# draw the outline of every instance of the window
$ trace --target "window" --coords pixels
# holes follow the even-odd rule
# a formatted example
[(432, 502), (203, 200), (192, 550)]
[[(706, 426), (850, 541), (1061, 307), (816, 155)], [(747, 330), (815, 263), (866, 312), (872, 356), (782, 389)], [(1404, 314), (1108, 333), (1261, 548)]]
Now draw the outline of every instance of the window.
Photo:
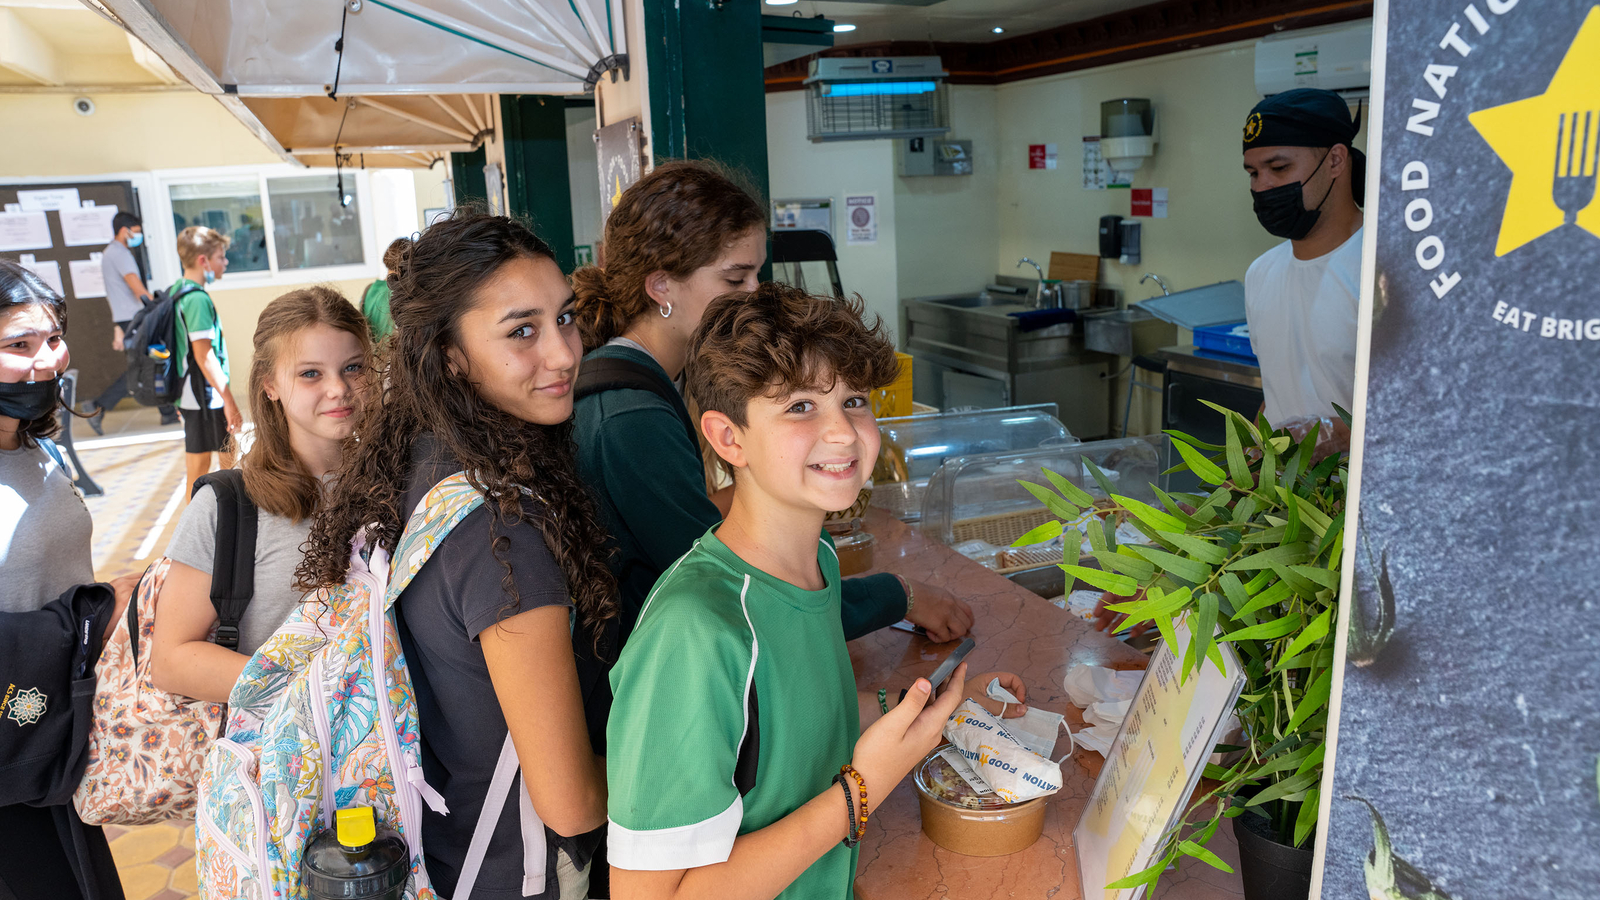
[(356, 179), (353, 175), (345, 178), (341, 193), (335, 174), (268, 178), (267, 182), (278, 271), (363, 263), (363, 251)]
[(227, 251), (229, 271), (268, 271), (269, 263), (266, 249), (259, 179), (251, 178), (246, 179), (179, 184), (170, 186), (170, 194), (174, 231), (178, 233), (189, 226), (207, 226), (230, 237), (232, 241)]

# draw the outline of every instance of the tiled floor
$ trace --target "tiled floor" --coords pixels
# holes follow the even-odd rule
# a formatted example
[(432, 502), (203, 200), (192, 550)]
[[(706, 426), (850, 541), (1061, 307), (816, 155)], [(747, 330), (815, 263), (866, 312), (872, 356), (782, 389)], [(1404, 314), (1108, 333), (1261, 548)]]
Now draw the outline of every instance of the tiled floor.
[(196, 896), (196, 883), (194, 827), (190, 822), (167, 822), (130, 828), (109, 825), (106, 830), (112, 852), (118, 866), (127, 900), (173, 900)]

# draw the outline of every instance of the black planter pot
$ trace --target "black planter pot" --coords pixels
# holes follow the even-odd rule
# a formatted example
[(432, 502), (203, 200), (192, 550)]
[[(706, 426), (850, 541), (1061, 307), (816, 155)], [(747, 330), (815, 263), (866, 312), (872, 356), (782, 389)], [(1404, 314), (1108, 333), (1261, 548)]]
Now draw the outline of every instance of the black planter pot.
[(1290, 847), (1278, 842), (1272, 833), (1270, 823), (1263, 817), (1248, 812), (1233, 819), (1233, 830), (1239, 846), (1240, 872), (1245, 900), (1308, 900), (1314, 855), (1313, 850)]

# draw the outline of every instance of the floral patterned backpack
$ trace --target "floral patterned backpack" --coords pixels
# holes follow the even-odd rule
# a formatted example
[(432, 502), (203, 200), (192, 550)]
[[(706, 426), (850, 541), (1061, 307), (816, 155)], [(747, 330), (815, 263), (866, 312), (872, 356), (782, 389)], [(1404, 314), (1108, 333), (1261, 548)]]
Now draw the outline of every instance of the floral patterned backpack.
[[(221, 703), (196, 700), (159, 690), (150, 681), (152, 633), (157, 608), (170, 563), (163, 557), (151, 565), (140, 579), (124, 618), (115, 624), (95, 665), (96, 683), (86, 769), (72, 800), (82, 821), (92, 825), (140, 825), (176, 818), (192, 818), (197, 798), (196, 786), (207, 748), (221, 728), (225, 706)], [(240, 469), (214, 472), (196, 481), (194, 491), (209, 484), (216, 497), (218, 512), (211, 595), (221, 622), (211, 640), (230, 649), (238, 648), (238, 623), (254, 594), (254, 558), (257, 510), (245, 492)]]
[[(454, 526), (482, 503), (482, 496), (460, 472), (436, 484), (409, 519), (392, 558), (361, 533), (355, 538), (345, 583), (314, 602), (303, 603), (250, 660), (232, 691), (227, 731), (208, 751), (200, 783), (197, 838), (199, 886), (201, 897), (282, 900), (305, 898), (300, 869), (303, 850), (317, 830), (331, 828), (336, 809), (371, 806), (378, 822), (396, 831), (409, 846), (412, 868), (405, 898), (434, 899), (424, 866), (421, 836), (422, 803), (445, 814), (443, 798), (426, 783), (421, 769), (416, 701), (393, 614), (393, 603)], [(517, 758), (508, 735), (461, 873), (454, 900), (467, 900), (505, 801), (516, 789)], [(544, 831), (522, 789), (523, 850), (528, 883), (544, 884)]]

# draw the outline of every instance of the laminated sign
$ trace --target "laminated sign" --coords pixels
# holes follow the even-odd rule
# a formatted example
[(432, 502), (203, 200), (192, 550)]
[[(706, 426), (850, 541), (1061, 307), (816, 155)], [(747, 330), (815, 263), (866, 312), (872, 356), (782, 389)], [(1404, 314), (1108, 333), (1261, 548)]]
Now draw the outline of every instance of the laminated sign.
[(1367, 295), (1357, 370), (1357, 446), (1351, 462), (1360, 516), (1347, 518), (1346, 550), (1355, 558), (1342, 609), (1342, 685), (1323, 792), (1321, 897), (1589, 899), (1600, 884), (1600, 690), (1597, 499), (1600, 495), (1600, 308), (1600, 193), (1600, 7), (1591, 0), (1408, 0), (1379, 5), (1375, 52), (1382, 54), (1381, 152)]
[(876, 194), (865, 195), (846, 195), (845, 200), (845, 213), (847, 220), (847, 244), (854, 245), (875, 244), (877, 240)]

